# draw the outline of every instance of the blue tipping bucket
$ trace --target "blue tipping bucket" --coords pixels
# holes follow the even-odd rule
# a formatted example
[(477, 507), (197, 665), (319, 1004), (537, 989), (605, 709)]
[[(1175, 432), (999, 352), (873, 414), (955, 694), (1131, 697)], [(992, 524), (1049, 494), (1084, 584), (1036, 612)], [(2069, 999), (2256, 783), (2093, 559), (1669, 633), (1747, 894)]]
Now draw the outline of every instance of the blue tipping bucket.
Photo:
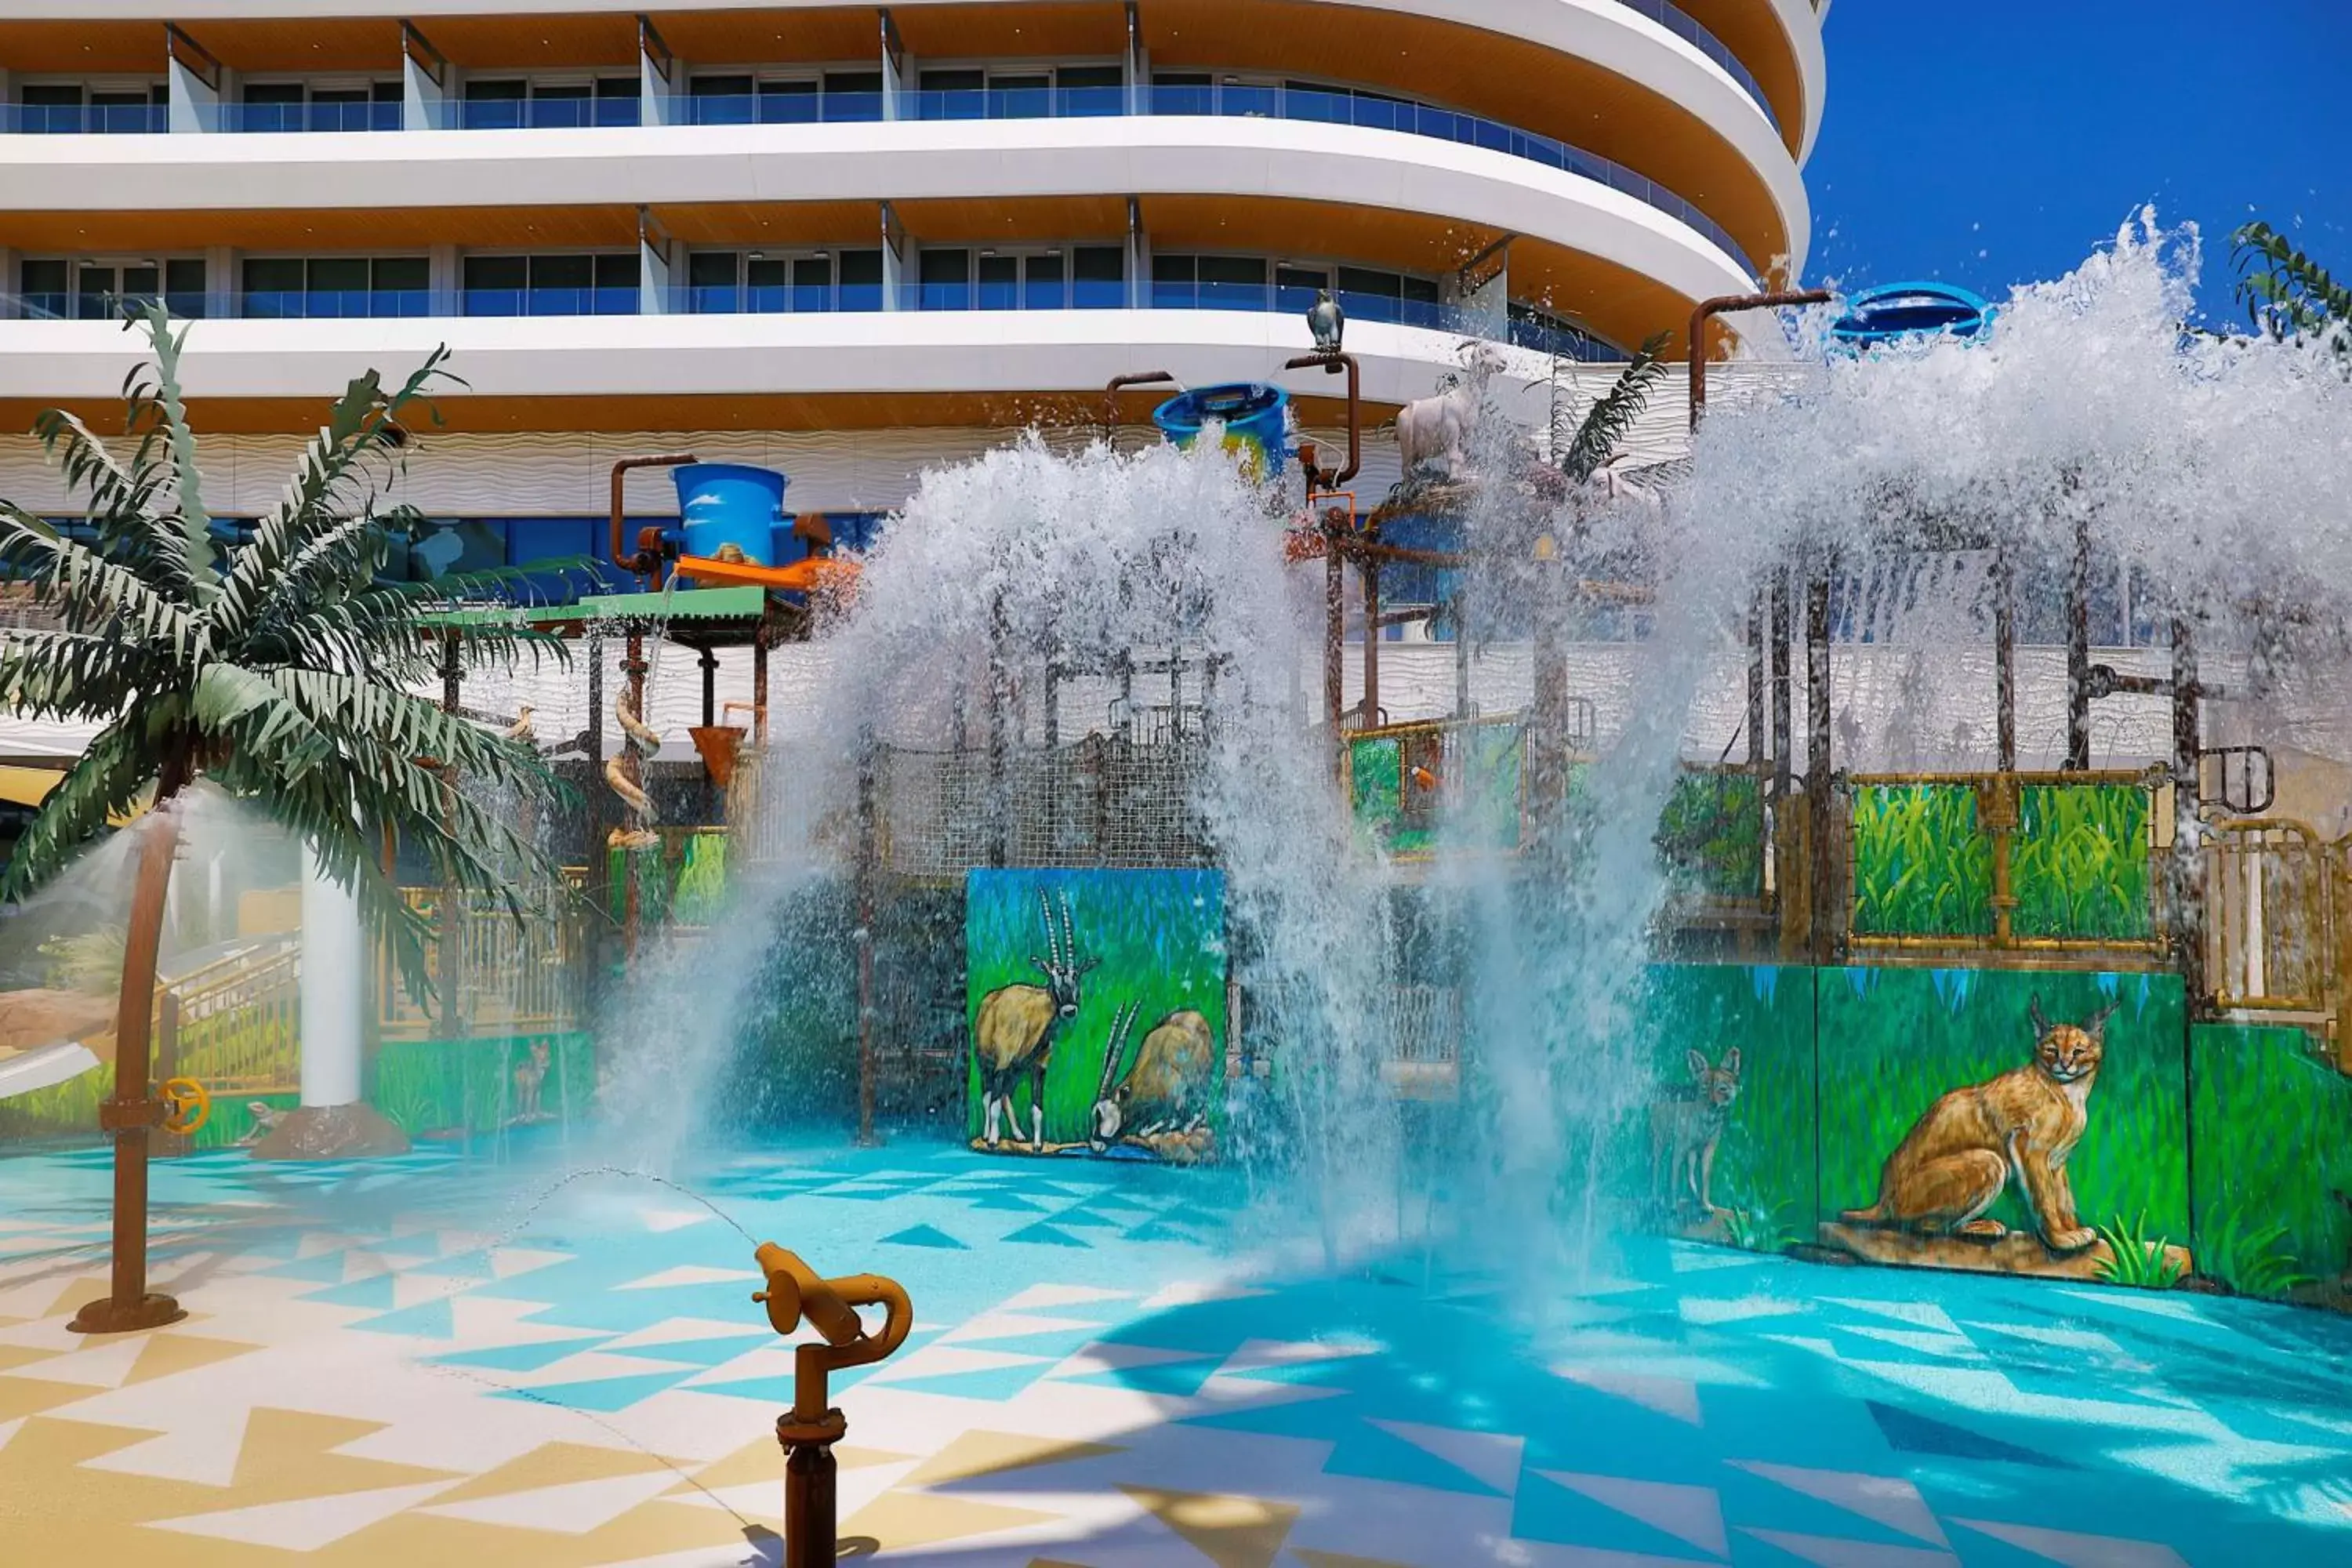
[(1153, 414), (1154, 424), (1172, 444), (1188, 447), (1209, 422), (1222, 422), (1223, 449), (1242, 454), (1245, 465), (1261, 476), (1278, 471), (1288, 457), (1288, 395), (1283, 389), (1262, 384), (1227, 384), (1187, 391), (1161, 405)]
[(789, 479), (781, 472), (742, 465), (694, 464), (677, 467), (673, 472), (680, 504), (685, 554), (717, 559), (727, 545), (734, 545), (750, 563), (775, 565), (773, 537)]

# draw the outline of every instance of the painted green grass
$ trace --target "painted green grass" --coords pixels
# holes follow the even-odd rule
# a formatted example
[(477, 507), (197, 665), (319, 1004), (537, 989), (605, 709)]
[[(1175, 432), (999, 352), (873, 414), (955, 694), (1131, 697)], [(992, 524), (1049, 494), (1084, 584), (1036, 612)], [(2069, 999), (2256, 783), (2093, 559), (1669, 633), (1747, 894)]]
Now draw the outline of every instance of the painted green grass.
[(370, 1103), (412, 1137), (448, 1131), (493, 1131), (515, 1116), (513, 1074), (537, 1042), (550, 1046), (550, 1062), (540, 1089), (541, 1112), (549, 1117), (578, 1116), (587, 1112), (595, 1085), (593, 1043), (584, 1032), (455, 1040), (387, 1041), (375, 1055), (370, 1091)]
[(2316, 1282), (2316, 1276), (2301, 1270), (2302, 1259), (2292, 1251), (2287, 1224), (2282, 1220), (2256, 1221), (2241, 1205), (2230, 1204), (2217, 1215), (2200, 1212), (2195, 1257), (2199, 1274), (2224, 1284), (2238, 1294), (2273, 1299), (2284, 1298), (2299, 1288)]
[[(2316, 1055), (2301, 1029), (2200, 1023), (2190, 1031), (2200, 1270), (2252, 1294), (2283, 1294), (2293, 1287), (2280, 1277), (2308, 1274), (2329, 1279), (2352, 1262), (2352, 1215), (2337, 1194), (2352, 1194), (2352, 1080)], [(2226, 1245), (2210, 1255), (2204, 1248), (2218, 1237)], [(2254, 1239), (2275, 1229), (2265, 1247)]]
[(113, 1071), (103, 1064), (65, 1081), (0, 1101), (0, 1139), (52, 1137), (69, 1134), (98, 1136), (98, 1103), (111, 1092)]
[(1979, 826), (1976, 792), (1965, 784), (1858, 785), (1853, 792), (1851, 834), (1854, 891), (1853, 931), (1859, 936), (1986, 936), (1994, 930), (1991, 893), (1991, 840)]
[(640, 921), (650, 924), (671, 919), (686, 926), (709, 926), (722, 910), (726, 886), (726, 829), (715, 827), (665, 840), (659, 854), (651, 847), (635, 850), (615, 846), (608, 848), (610, 913), (616, 921), (625, 917), (626, 879), (633, 872), (637, 878)]
[(1519, 842), (1524, 734), (1517, 724), (1480, 724), (1455, 732), (1447, 750), (1465, 773), (1460, 817), (1447, 822), (1406, 826), (1402, 796), (1402, 742), (1394, 736), (1359, 739), (1350, 742), (1350, 773), (1355, 820), (1362, 832), (1394, 854), (1416, 854), (1453, 844), (1482, 848), (1513, 848)]
[(2137, 784), (2026, 784), (2020, 789), (2020, 827), (2011, 847), (2011, 887), (2017, 900), (2011, 928), (2021, 937), (2135, 940), (2153, 935), (2154, 923), (2149, 885), (2148, 795)]
[(2179, 1284), (2185, 1274), (2170, 1252), (2171, 1237), (2149, 1233), (2144, 1213), (2126, 1221), (2119, 1216), (2095, 1227), (2099, 1237), (2107, 1244), (2109, 1255), (2099, 1266), (2098, 1278), (2106, 1283), (2137, 1289), (2168, 1289)]
[[(1140, 1005), (1129, 1049), (1136, 1050), (1153, 1026), (1173, 1010), (1190, 1008), (1206, 1016), (1217, 1047), (1220, 1075), (1226, 1036), (1226, 954), (1223, 875), (1217, 871), (1171, 870), (975, 870), (967, 881), (967, 1039), (985, 995), (1003, 985), (1045, 984), (1030, 957), (1046, 954), (1039, 911), (1039, 892), (1068, 893), (1073, 930), (1081, 956), (1100, 961), (1083, 979), (1079, 1015), (1062, 1028), (1051, 1053), (1045, 1085), (1045, 1134), (1049, 1142), (1075, 1142), (1087, 1137), (1102, 1076), (1105, 1049), (1116, 1013), (1131, 1002)], [(978, 1136), (984, 1127), (978, 1067), (967, 1066), (968, 1136)], [(1015, 1089), (1013, 1107), (1021, 1133), (1026, 1133), (1030, 1102), (1026, 1089)], [(1211, 1094), (1211, 1126), (1221, 1126), (1223, 1093)]]
[(1354, 813), (1359, 826), (1383, 842), (1392, 835), (1402, 816), (1400, 742), (1393, 736), (1355, 740), (1349, 743)]
[[(1654, 965), (1647, 973), (1641, 1008), (1645, 1053), (1652, 1068), (1653, 1100), (1675, 1097), (1692, 1085), (1686, 1056), (1696, 1048), (1717, 1065), (1735, 1045), (1741, 1052), (1740, 1094), (1731, 1108), (1717, 1151), (1713, 1184), (1717, 1205), (1737, 1211), (1754, 1236), (1777, 1228), (1810, 1227), (1817, 1213), (1812, 973), (1810, 970), (1765, 965)], [(1643, 1105), (1621, 1134), (1618, 1157), (1631, 1196), (1657, 1201), (1650, 1112)]]
[(1759, 780), (1748, 773), (1686, 773), (1675, 778), (1660, 820), (1655, 841), (1676, 882), (1713, 898), (1759, 898), (1763, 886), (1764, 840)]
[[(2115, 1000), (2122, 1005), (2106, 1024), (2104, 1062), (2089, 1102), (2089, 1122), (2067, 1168), (2082, 1216), (2144, 1215), (2150, 1233), (2179, 1238), (2190, 1235), (2183, 986), (2177, 976), (1854, 967), (1819, 973), (1821, 1202), (1828, 1214), (1874, 1202), (1884, 1161), (1932, 1101), (1949, 1089), (1983, 1081), (2028, 1061), (2035, 1039), (2028, 1011), (2035, 996), (2052, 1022), (2080, 1021)], [(1992, 1216), (2023, 1228), (2028, 1217), (2012, 1183), (1991, 1211)]]
[(1463, 744), (1469, 773), (1464, 837), (1480, 847), (1503, 848), (1516, 847), (1520, 838), (1524, 756), (1524, 731), (1517, 725), (1489, 724), (1471, 727)]

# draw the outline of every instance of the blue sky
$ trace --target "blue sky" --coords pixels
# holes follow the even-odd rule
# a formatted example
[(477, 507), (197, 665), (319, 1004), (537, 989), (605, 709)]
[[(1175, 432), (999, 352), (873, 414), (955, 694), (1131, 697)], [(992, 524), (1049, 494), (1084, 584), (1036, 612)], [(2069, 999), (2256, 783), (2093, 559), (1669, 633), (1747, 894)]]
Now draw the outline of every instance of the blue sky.
[(1806, 174), (1815, 217), (1806, 282), (1833, 279), (1847, 289), (1913, 278), (1945, 279), (1998, 299), (2013, 284), (2064, 273), (2142, 204), (2154, 203), (2164, 224), (2197, 221), (2206, 239), (2200, 302), (2208, 313), (2231, 314), (2227, 234), (2252, 216), (2268, 218), (2340, 277), (2352, 277), (2352, 0), (1835, 0), (1826, 25), (1830, 85), (1825, 123)]

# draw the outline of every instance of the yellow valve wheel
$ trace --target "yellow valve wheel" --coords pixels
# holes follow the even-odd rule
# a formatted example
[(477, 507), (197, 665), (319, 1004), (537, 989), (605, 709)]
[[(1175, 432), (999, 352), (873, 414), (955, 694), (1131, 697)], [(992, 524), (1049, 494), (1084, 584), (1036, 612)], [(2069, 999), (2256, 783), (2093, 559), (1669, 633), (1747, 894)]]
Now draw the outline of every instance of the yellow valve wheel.
[(212, 1100), (208, 1090), (197, 1080), (184, 1077), (168, 1079), (162, 1087), (162, 1096), (171, 1108), (172, 1115), (162, 1125), (164, 1131), (178, 1136), (191, 1135), (207, 1123), (212, 1108)]

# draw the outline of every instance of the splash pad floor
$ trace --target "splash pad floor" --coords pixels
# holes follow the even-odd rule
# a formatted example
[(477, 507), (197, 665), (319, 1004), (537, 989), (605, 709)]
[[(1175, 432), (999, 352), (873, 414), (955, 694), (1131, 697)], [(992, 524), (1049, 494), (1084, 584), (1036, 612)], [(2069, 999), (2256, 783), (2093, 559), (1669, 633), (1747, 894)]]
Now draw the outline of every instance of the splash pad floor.
[[(2210, 1298), (1812, 1266), (1676, 1242), (1632, 1242), (1606, 1273), (1559, 1291), (1540, 1333), (1501, 1329), (1496, 1282), (1413, 1251), (1335, 1277), (1236, 1259), (1237, 1184), (1214, 1173), (992, 1158), (920, 1144), (762, 1155), (712, 1167), (690, 1184), (732, 1218), (836, 1273), (876, 1268), (909, 1285), (919, 1327), (891, 1363), (836, 1381), (852, 1428), (840, 1452), (842, 1532), (889, 1563), (995, 1568), (1340, 1568), (1719, 1563), (1845, 1568), (2114, 1568), (2352, 1562), (2352, 1323), (2315, 1313)], [(782, 1464), (769, 1428), (790, 1394), (791, 1352), (747, 1298), (758, 1282), (743, 1238), (688, 1194), (603, 1176), (532, 1205), (576, 1158), (546, 1147), (494, 1165), (442, 1150), (353, 1165), (269, 1166), (225, 1152), (158, 1164), (156, 1275), (193, 1313), (182, 1325), (122, 1340), (80, 1341), (63, 1327), (75, 1305), (103, 1291), (108, 1175), (100, 1150), (0, 1159), (0, 1563), (392, 1565), (753, 1564), (778, 1561)]]

